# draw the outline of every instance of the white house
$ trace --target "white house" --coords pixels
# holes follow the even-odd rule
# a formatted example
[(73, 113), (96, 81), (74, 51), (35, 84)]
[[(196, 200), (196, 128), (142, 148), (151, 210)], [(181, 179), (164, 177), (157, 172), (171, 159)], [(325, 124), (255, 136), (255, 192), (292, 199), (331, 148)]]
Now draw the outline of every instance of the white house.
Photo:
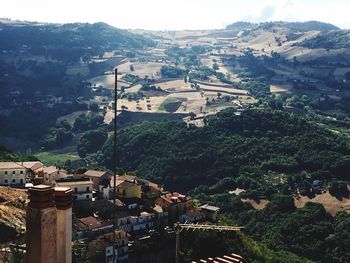
[(56, 180), (56, 185), (60, 187), (68, 187), (72, 189), (74, 193), (74, 200), (78, 200), (80, 201), (84, 200), (91, 201), (93, 197), (93, 192), (92, 194), (93, 186), (93, 181), (89, 179), (87, 180), (66, 179), (62, 179), (60, 180)]
[(0, 185), (7, 186), (17, 186), (24, 187), (24, 186), (26, 182), (26, 168), (20, 164), (15, 162), (0, 162)]
[(133, 217), (133, 223), (132, 230), (135, 232), (145, 230), (153, 229), (154, 227), (155, 215), (147, 212), (141, 212), (139, 216), (137, 217)]

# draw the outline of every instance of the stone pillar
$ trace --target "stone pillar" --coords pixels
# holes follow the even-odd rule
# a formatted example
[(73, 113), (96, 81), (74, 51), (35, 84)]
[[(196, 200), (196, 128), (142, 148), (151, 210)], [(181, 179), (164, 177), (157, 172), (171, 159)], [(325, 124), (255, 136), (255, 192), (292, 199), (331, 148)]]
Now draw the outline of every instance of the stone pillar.
[(54, 192), (55, 198), (55, 202), (57, 210), (57, 263), (72, 263), (72, 210), (73, 196), (73, 192), (70, 188), (62, 187), (56, 187)]
[(54, 188), (44, 185), (39, 185), (29, 189), (29, 197), (30, 201), (26, 213), (26, 251), (27, 263), (56, 263), (57, 251), (56, 243), (57, 215), (54, 200)]

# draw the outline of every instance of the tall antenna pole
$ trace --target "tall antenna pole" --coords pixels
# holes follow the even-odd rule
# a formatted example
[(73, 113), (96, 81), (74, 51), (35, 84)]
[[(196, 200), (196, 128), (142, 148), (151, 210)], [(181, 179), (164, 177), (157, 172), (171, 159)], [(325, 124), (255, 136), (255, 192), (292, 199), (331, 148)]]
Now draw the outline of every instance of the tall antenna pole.
[(117, 162), (116, 157), (117, 159), (117, 152), (116, 154), (117, 148), (117, 98), (117, 81), (118, 81), (117, 77), (118, 73), (118, 69), (116, 67), (115, 69), (115, 77), (114, 98), (114, 124), (113, 153), (113, 182), (114, 180), (113, 189), (113, 240), (113, 263), (116, 263), (116, 255), (115, 251), (116, 243), (116, 214), (116, 181), (117, 171), (116, 173), (117, 166)]

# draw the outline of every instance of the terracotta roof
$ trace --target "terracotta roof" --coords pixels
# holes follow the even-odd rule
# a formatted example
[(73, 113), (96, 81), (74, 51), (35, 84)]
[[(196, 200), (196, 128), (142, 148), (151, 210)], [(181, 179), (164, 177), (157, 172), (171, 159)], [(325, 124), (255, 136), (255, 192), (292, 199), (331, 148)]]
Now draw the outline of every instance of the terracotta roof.
[[(23, 162), (23, 166), (28, 169), (30, 169), (34, 171), (43, 167), (44, 166), (41, 162), (37, 161), (35, 162)], [(18, 162), (18, 164), (22, 164), (20, 163)]]
[(89, 170), (85, 172), (84, 175), (91, 177), (96, 177), (98, 178), (104, 176), (105, 174), (109, 174), (109, 173), (105, 171)]
[(25, 167), (15, 162), (0, 162), (0, 169), (25, 169)]
[(105, 227), (112, 226), (113, 226), (112, 222), (108, 220), (104, 220), (96, 218), (92, 216), (90, 216), (88, 217), (79, 219), (79, 221), (83, 223), (85, 225), (91, 230), (93, 230)]
[(58, 172), (58, 168), (57, 168), (54, 166), (50, 166), (48, 167), (44, 167), (43, 169), (44, 173), (51, 174), (57, 172)]
[(78, 185), (84, 185), (91, 184), (92, 186), (93, 182), (90, 180), (86, 180), (84, 181), (56, 181), (57, 186), (66, 186), (66, 187)]
[(170, 193), (162, 195), (161, 198), (166, 201), (166, 202), (170, 204), (177, 203), (185, 202), (190, 200), (192, 199), (188, 196), (186, 196), (176, 192), (172, 193)]

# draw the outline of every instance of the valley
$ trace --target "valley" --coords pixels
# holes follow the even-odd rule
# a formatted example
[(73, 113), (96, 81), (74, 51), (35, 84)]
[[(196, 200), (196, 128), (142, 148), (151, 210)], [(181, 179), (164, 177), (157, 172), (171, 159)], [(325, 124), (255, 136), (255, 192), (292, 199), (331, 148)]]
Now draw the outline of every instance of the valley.
[[(44, 23), (0, 20), (0, 127), (0, 161), (40, 160), (44, 165), (76, 175), (88, 169), (113, 171), (113, 156), (114, 106), (117, 102), (117, 174), (130, 174), (158, 186), (165, 186), (171, 192), (178, 191), (191, 197), (191, 205), (210, 204), (220, 207), (219, 224), (245, 226), (245, 234), (225, 236), (206, 234), (195, 236), (187, 235), (184, 244), (184, 257), (188, 258), (208, 256), (199, 247), (191, 248), (191, 241), (206, 242), (223, 254), (234, 248), (256, 262), (347, 262), (349, 237), (342, 234), (349, 229), (350, 167), (350, 32), (329, 24), (318, 22), (268, 22), (260, 23), (238, 22), (216, 30), (153, 31), (140, 29), (123, 30), (101, 23), (48, 24)], [(15, 207), (14, 216), (20, 218), (15, 227), (23, 227), (23, 208), (18, 204), (0, 200), (1, 216), (9, 222), (11, 206)], [(0, 188), (3, 199), (20, 199), (21, 190), (14, 192), (15, 197), (7, 197), (6, 188)], [(118, 68), (117, 101), (114, 101), (114, 68)], [(244, 247), (233, 244), (232, 240), (244, 243)]]

